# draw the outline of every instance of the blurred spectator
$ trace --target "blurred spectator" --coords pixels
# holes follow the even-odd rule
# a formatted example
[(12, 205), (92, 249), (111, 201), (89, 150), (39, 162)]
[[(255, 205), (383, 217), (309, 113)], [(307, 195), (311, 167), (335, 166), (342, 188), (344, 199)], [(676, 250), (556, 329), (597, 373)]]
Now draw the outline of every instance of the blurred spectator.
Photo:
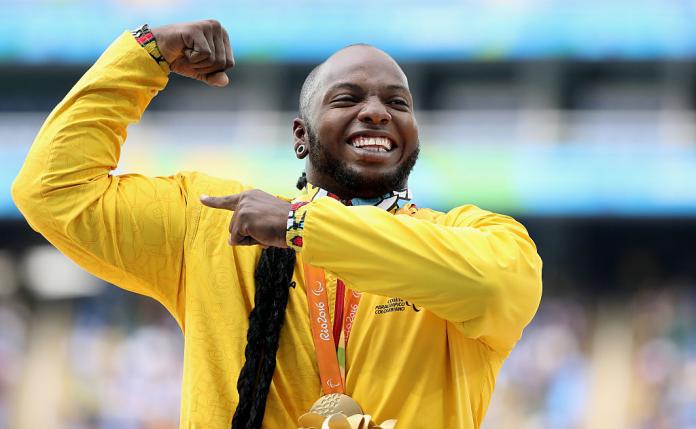
[(28, 313), (26, 308), (16, 302), (8, 300), (0, 300), (0, 428), (9, 428), (15, 399), (13, 394), (18, 385), (23, 373), (23, 357), (25, 353), (28, 330)]

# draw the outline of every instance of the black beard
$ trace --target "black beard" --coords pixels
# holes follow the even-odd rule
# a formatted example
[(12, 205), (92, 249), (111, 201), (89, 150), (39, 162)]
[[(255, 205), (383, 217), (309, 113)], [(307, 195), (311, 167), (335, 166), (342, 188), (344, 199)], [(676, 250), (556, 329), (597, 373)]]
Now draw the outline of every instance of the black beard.
[(395, 190), (403, 190), (410, 174), (418, 158), (420, 150), (420, 142), (413, 152), (398, 168), (387, 174), (383, 175), (378, 180), (368, 181), (362, 176), (345, 161), (335, 158), (330, 152), (325, 150), (312, 128), (307, 127), (307, 132), (309, 143), (309, 156), (313, 169), (322, 174), (332, 177), (339, 186), (350, 191), (354, 195), (339, 195), (343, 198), (364, 197), (368, 198), (381, 196)]

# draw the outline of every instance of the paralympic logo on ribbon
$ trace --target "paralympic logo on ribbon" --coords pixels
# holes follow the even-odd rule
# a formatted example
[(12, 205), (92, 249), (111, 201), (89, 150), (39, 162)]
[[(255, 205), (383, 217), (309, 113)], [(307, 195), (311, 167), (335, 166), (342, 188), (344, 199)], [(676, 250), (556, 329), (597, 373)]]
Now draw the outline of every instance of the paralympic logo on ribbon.
[(330, 389), (331, 388), (335, 388), (341, 386), (341, 383), (334, 383), (332, 378), (329, 378), (326, 382)]

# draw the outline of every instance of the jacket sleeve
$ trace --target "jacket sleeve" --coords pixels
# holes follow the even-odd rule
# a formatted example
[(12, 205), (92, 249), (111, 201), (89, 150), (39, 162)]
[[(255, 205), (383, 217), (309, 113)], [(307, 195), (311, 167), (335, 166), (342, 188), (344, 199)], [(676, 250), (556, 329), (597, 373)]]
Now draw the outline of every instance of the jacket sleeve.
[(541, 294), (541, 260), (531, 239), (523, 226), (509, 217), (484, 211), (472, 206), (458, 208), (431, 221), (404, 215), (393, 215), (372, 206), (347, 207), (330, 198), (321, 198), (305, 206), (302, 255), (304, 261), (333, 272), (359, 291), (404, 299), (419, 305), (454, 324), (467, 337), (481, 340), (494, 349), (505, 352), (511, 349), (537, 310)]
[(13, 200), (33, 229), (44, 235), (52, 244), (92, 274), (126, 289), (149, 296), (161, 302), (174, 316), (181, 326), (184, 302), (183, 253), (186, 224), (186, 176), (148, 178), (140, 175), (111, 176), (110, 171), (116, 168), (122, 145), (126, 139), (128, 125), (138, 121), (151, 100), (168, 82), (167, 74), (134, 39), (127, 31), (113, 43), (52, 112), (40, 130), (12, 187)]

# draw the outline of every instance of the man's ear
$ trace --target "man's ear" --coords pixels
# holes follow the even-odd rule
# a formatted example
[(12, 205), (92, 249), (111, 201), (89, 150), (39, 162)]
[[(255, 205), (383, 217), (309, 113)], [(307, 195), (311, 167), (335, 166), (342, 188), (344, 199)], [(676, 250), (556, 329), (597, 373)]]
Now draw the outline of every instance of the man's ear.
[(306, 157), (309, 152), (309, 140), (306, 126), (304, 120), (300, 118), (295, 118), (293, 121), (293, 126), (294, 148), (295, 154), (298, 159), (302, 159)]

